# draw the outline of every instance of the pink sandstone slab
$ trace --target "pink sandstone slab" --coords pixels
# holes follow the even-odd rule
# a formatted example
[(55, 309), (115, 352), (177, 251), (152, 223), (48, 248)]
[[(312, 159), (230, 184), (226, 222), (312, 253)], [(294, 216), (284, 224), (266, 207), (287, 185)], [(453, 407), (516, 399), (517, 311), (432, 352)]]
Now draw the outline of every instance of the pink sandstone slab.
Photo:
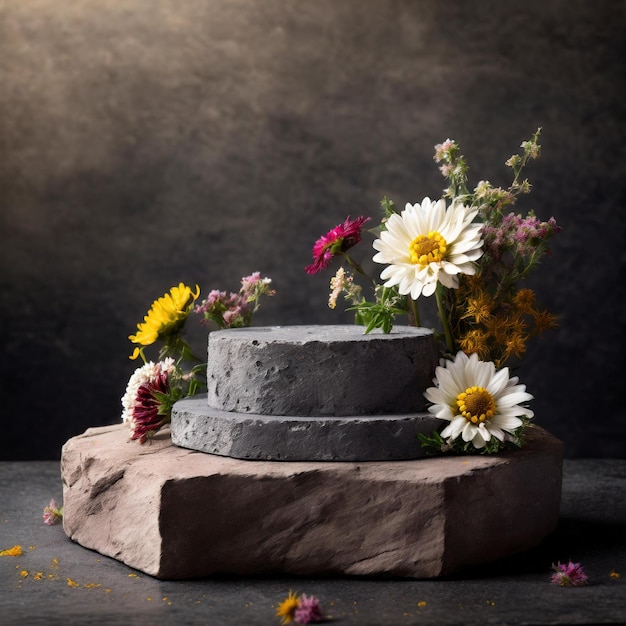
[(143, 446), (129, 440), (125, 425), (91, 428), (64, 444), (61, 463), (64, 495), (64, 530), (71, 540), (160, 579), (186, 579), (220, 574), (385, 575), (419, 578), (437, 577), (510, 555), (538, 544), (557, 525), (561, 491), (562, 443), (538, 427), (531, 427), (525, 448), (493, 456), (441, 457), (407, 461), (369, 462), (306, 462), (246, 461), (187, 450), (173, 445), (166, 430)]

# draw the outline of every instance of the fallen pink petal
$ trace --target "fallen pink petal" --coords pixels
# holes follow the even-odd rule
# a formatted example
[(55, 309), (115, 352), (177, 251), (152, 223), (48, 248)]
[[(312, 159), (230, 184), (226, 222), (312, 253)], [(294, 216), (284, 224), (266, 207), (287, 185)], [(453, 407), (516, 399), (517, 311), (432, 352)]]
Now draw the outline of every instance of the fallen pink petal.
[(63, 507), (57, 507), (55, 500), (51, 498), (49, 505), (44, 507), (43, 512), (43, 518), (44, 524), (49, 525), (54, 525), (62, 521), (63, 515)]
[(561, 564), (560, 561), (557, 565), (553, 565), (554, 573), (551, 578), (551, 583), (561, 586), (582, 586), (588, 584), (588, 577), (580, 563), (574, 563), (570, 561), (566, 564)]
[(299, 604), (294, 613), (294, 621), (299, 624), (304, 624), (317, 623), (323, 621), (324, 617), (318, 599), (314, 596), (308, 596), (303, 593), (299, 600)]

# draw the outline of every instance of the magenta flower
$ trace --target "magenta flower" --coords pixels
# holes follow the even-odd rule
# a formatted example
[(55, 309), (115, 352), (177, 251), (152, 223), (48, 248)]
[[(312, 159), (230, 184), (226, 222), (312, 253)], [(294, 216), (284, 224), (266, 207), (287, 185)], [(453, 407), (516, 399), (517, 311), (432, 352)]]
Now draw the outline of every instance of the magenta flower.
[(63, 507), (57, 507), (54, 499), (50, 499), (50, 504), (43, 509), (43, 518), (44, 524), (49, 525), (54, 525), (61, 521), (63, 516)]
[(306, 272), (311, 275), (317, 273), (328, 266), (335, 255), (342, 254), (361, 241), (361, 227), (371, 218), (361, 216), (350, 222), (349, 215), (344, 223), (340, 224), (318, 239), (314, 244), (312, 254), (314, 259), (313, 263), (305, 268)]
[(319, 600), (314, 596), (308, 596), (304, 593), (299, 599), (298, 606), (294, 613), (294, 622), (301, 624), (317, 623), (323, 621), (324, 617), (320, 607)]
[(570, 562), (566, 564), (557, 563), (559, 564), (552, 566), (555, 572), (551, 577), (551, 582), (560, 586), (582, 586), (588, 583), (588, 577), (584, 571), (581, 564)]

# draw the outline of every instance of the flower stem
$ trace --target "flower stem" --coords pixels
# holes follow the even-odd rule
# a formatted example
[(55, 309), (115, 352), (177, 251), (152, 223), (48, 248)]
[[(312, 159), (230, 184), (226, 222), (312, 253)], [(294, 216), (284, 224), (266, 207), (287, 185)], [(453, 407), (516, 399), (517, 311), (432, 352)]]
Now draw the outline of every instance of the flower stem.
[(367, 279), (371, 285), (375, 288), (376, 284), (374, 280), (367, 274), (357, 262), (353, 260), (351, 256), (345, 253), (342, 254), (351, 267), (358, 273)]
[(450, 354), (454, 355), (454, 344), (451, 333), (447, 314), (446, 313), (443, 301), (443, 291), (444, 287), (439, 283), (438, 283), (435, 291), (436, 299), (439, 315), (444, 332), (447, 348)]
[(421, 326), (421, 322), (417, 300), (413, 299), (410, 295), (406, 297), (410, 298), (411, 304), (411, 308), (413, 317), (415, 324), (416, 328)]

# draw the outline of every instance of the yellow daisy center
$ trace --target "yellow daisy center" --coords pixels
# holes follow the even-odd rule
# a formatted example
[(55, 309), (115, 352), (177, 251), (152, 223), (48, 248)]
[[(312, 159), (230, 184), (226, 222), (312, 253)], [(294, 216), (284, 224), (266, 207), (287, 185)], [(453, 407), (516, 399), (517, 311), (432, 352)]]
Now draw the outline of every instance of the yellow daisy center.
[(459, 414), (474, 424), (483, 422), (489, 419), (495, 415), (496, 404), (492, 395), (482, 387), (475, 386), (467, 388), (464, 392), (458, 394), (456, 402)]
[(419, 235), (412, 240), (409, 246), (409, 251), (411, 263), (425, 266), (433, 262), (439, 262), (444, 258), (447, 248), (447, 243), (444, 237), (438, 231), (433, 231), (425, 235)]

